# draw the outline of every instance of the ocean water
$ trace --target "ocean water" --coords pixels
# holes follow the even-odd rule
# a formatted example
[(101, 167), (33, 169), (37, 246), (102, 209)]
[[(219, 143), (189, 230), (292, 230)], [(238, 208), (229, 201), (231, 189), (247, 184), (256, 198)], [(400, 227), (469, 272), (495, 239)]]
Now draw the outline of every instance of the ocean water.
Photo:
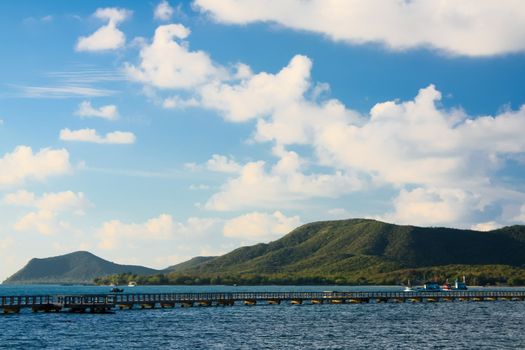
[[(497, 301), (493, 302), (411, 303), (323, 305), (269, 305), (221, 307), (202, 307), (146, 310), (124, 310), (109, 314), (50, 314), (23, 312), (17, 315), (0, 315), (0, 347), (11, 349), (107, 349), (339, 349), (525, 349), (525, 302)], [(291, 290), (302, 291), (339, 290), (396, 290), (400, 287), (345, 287), (309, 286), (233, 287), (229, 286), (139, 287), (125, 289), (129, 292), (265, 291)], [(71, 286), (0, 286), (0, 295), (41, 294), (106, 293), (109, 287)]]

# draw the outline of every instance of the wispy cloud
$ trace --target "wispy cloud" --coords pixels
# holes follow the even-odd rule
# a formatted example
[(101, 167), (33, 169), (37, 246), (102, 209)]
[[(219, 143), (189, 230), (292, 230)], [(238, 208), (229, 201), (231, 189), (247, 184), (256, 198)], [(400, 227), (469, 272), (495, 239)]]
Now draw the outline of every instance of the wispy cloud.
[(127, 79), (124, 73), (119, 71), (113, 70), (108, 70), (93, 68), (88, 68), (81, 67), (78, 69), (74, 69), (62, 71), (54, 71), (45, 73), (46, 76), (51, 78), (58, 79), (64, 83), (77, 84), (90, 84), (100, 82), (109, 82), (126, 80)]
[(36, 86), (10, 85), (13, 88), (18, 92), (5, 94), (2, 96), (7, 97), (32, 98), (63, 98), (80, 97), (78, 98), (97, 97), (108, 96), (116, 94), (119, 91), (102, 88), (97, 88), (89, 86), (73, 85)]
[(188, 175), (183, 173), (179, 170), (151, 171), (136, 169), (118, 169), (104, 168), (84, 166), (83, 171), (87, 171), (91, 172), (122, 176), (131, 177), (149, 178), (172, 179), (179, 179), (188, 177)]
[(118, 90), (111, 89), (106, 87), (94, 86), (98, 83), (105, 84), (126, 80), (127, 78), (124, 73), (118, 70), (102, 68), (90, 65), (75, 65), (63, 71), (53, 71), (41, 73), (45, 81), (40, 80), (38, 84), (6, 84), (13, 91), (1, 93), (0, 97), (15, 98), (84, 98), (110, 96), (118, 93)]

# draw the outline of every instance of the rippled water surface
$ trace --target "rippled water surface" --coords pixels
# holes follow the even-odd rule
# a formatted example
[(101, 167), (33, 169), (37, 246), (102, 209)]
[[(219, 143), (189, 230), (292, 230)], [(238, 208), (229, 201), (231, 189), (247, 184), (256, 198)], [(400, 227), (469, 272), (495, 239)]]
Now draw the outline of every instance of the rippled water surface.
[[(66, 349), (121, 348), (228, 349), (421, 349), (425, 348), (446, 349), (525, 349), (525, 302), (498, 301), (494, 302), (454, 302), (450, 303), (313, 305), (290, 306), (284, 303), (280, 305), (269, 305), (221, 307), (203, 307), (147, 310), (132, 310), (118, 311), (113, 314), (35, 314), (25, 311), (17, 315), (0, 315), (0, 346), (6, 348), (41, 348)], [(128, 292), (236, 291), (287, 290), (356, 290), (356, 287), (247, 287), (208, 286), (204, 287), (136, 287)], [(87, 293), (107, 292), (108, 287), (92, 287), (32, 286), (28, 287), (0, 286), (0, 295), (26, 294)], [(385, 288), (393, 290), (397, 287)]]

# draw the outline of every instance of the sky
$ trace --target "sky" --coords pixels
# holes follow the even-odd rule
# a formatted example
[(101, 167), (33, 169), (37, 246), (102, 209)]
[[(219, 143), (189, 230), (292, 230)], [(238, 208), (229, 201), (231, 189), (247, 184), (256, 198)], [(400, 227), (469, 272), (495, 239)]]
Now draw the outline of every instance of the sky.
[(349, 0), (268, 0), (114, 1), (24, 0), (0, 3), (0, 280), (7, 278), (34, 257), (47, 257), (85, 249), (114, 262), (163, 268), (199, 255), (219, 255), (243, 245), (273, 241), (306, 222), (364, 217), (400, 224), (455, 227), (484, 231), (525, 222), (525, 4), (520, 0), (409, 1)]

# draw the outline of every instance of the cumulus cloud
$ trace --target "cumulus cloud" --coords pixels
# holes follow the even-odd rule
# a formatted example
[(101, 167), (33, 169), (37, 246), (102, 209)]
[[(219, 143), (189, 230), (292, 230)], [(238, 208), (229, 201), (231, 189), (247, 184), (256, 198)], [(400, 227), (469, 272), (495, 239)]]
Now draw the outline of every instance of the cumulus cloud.
[[(111, 220), (103, 223), (93, 232), (97, 248), (103, 251), (105, 255), (122, 261), (120, 253), (124, 251), (129, 258), (130, 252), (135, 253), (138, 260), (134, 263), (144, 263), (141, 259), (146, 253), (150, 262), (158, 258), (156, 265), (163, 268), (170, 264), (188, 259), (197, 255), (207, 256), (227, 253), (241, 244), (249, 244), (255, 242), (273, 240), (289, 232), (302, 223), (298, 216), (288, 216), (280, 211), (270, 212), (254, 212), (228, 218), (200, 217), (191, 217), (183, 221), (176, 221), (170, 214), (163, 214), (138, 222), (127, 222), (119, 220)], [(168, 261), (163, 257), (178, 257)]]
[(107, 24), (101, 27), (91, 35), (86, 37), (80, 37), (77, 42), (76, 49), (78, 51), (104, 51), (117, 49), (124, 46), (126, 39), (124, 33), (117, 28), (117, 25), (122, 22), (131, 17), (132, 12), (126, 9), (114, 8), (98, 8), (93, 16), (101, 20), (107, 20)]
[(185, 222), (175, 222), (170, 214), (162, 214), (157, 217), (152, 218), (143, 223), (125, 223), (119, 220), (113, 220), (103, 223), (96, 233), (96, 235), (99, 239), (99, 247), (103, 249), (113, 249), (124, 246), (131, 245), (150, 240), (163, 241), (178, 239), (185, 239), (218, 231), (218, 225), (222, 221), (214, 218), (199, 218), (191, 217)]
[(156, 29), (152, 43), (143, 47), (140, 52), (140, 62), (138, 66), (130, 64), (126, 64), (126, 72), (131, 79), (142, 82), (148, 85), (159, 88), (178, 89), (184, 89), (193, 88), (206, 82), (216, 76), (221, 74), (220, 69), (215, 66), (209, 57), (208, 54), (202, 51), (190, 51), (187, 43), (183, 41), (191, 34), (189, 29), (180, 24), (170, 24), (161, 26)]
[(12, 205), (38, 208), (39, 210), (58, 211), (73, 211), (80, 214), (84, 212), (85, 209), (91, 206), (91, 203), (87, 200), (82, 192), (74, 193), (76, 192), (68, 191), (53, 193), (44, 193), (41, 197), (37, 197), (34, 193), (22, 190), (16, 192), (7, 194), (4, 197), (4, 203)]
[(62, 213), (71, 212), (77, 214), (83, 214), (85, 210), (92, 205), (81, 192), (75, 193), (71, 191), (67, 191), (55, 193), (44, 193), (42, 196), (38, 197), (33, 193), (23, 190), (5, 195), (3, 200), (7, 205), (30, 207), (38, 210), (25, 214), (13, 225), (14, 229), (18, 231), (34, 231), (44, 235), (50, 235), (64, 230), (70, 227), (68, 223), (58, 218)]
[[(372, 186), (388, 186), (399, 193), (391, 211), (385, 214), (393, 220), (405, 221), (414, 209), (407, 207), (405, 199), (418, 200), (428, 213), (422, 213), (420, 224), (456, 224), (461, 212), (466, 219), (461, 224), (467, 227), (478, 223), (501, 219), (492, 217), (481, 220), (477, 216), (486, 214), (485, 209), (494, 206), (512, 213), (523, 200), (524, 194), (506, 187), (500, 182), (497, 186), (497, 171), (501, 170), (509, 159), (517, 159), (525, 154), (525, 106), (515, 110), (506, 110), (494, 116), (470, 116), (459, 108), (448, 109), (441, 106), (441, 92), (433, 85), (422, 88), (413, 99), (405, 101), (394, 100), (378, 103), (367, 113), (359, 113), (346, 106), (339, 100), (325, 97), (323, 93), (329, 90), (329, 85), (311, 81), (312, 62), (307, 56), (296, 55), (278, 72), (253, 72), (251, 68), (241, 63), (237, 65), (237, 71), (226, 78), (202, 74), (198, 83), (185, 85), (184, 98), (175, 94), (172, 106), (185, 105), (179, 101), (191, 100), (193, 104), (219, 112), (225, 120), (233, 122), (255, 122), (255, 129), (250, 141), (272, 143), (279, 161), (273, 165), (260, 161), (232, 167), (228, 170), (236, 176), (227, 180), (204, 205), (209, 210), (237, 210), (245, 207), (275, 209), (286, 203), (296, 205), (298, 201), (318, 197), (334, 198)], [(177, 76), (170, 73), (156, 76), (157, 66), (164, 65), (172, 69), (174, 59), (170, 60), (159, 54), (151, 76), (145, 73), (143, 82), (159, 89), (181, 88)], [(297, 145), (306, 146), (312, 153), (310, 164), (330, 171), (307, 173), (309, 168), (296, 153), (285, 151)], [(226, 158), (211, 159), (212, 167), (227, 162)], [(188, 37), (182, 26), (176, 26), (169, 30), (183, 31), (179, 37)], [(207, 67), (217, 67), (205, 53)], [(442, 208), (442, 214), (430, 214), (431, 208)], [(169, 46), (181, 47), (172, 40), (168, 40)], [(155, 46), (157, 36), (147, 50)], [(141, 74), (149, 71), (143, 68)]]
[(282, 151), (278, 162), (268, 170), (264, 161), (250, 162), (242, 166), (237, 177), (230, 179), (221, 187), (220, 191), (211, 196), (204, 206), (208, 209), (222, 211), (239, 210), (247, 208), (269, 208), (297, 206), (299, 201), (316, 197), (335, 198), (343, 194), (355, 191), (361, 187), (361, 181), (353, 176), (339, 171), (329, 174), (311, 174), (305, 175), (301, 170), (301, 160), (298, 154), (294, 152)]
[(459, 2), (443, 0), (429, 1), (423, 0), (401, 1), (361, 0), (313, 0), (309, 1), (295, 0), (275, 0), (262, 2), (255, 0), (227, 0), (218, 2), (213, 0), (195, 0), (195, 4), (203, 11), (211, 14), (217, 21), (236, 24), (245, 24), (255, 22), (273, 22), (289, 28), (314, 32), (325, 35), (333, 40), (346, 42), (351, 44), (380, 43), (393, 50), (403, 50), (418, 47), (432, 47), (454, 55), (481, 56), (494, 55), (525, 51), (525, 9), (521, 0), (510, 0), (506, 1), (488, 0), (480, 2), (476, 0), (466, 0)]
[(442, 95), (432, 85), (420, 90), (415, 100), (404, 102), (389, 101), (377, 104), (371, 109), (368, 121), (361, 126), (339, 123), (326, 123), (315, 136), (313, 144), (324, 163), (356, 169), (373, 175), (382, 181), (396, 185), (413, 184), (420, 184), (443, 187), (450, 183), (478, 185), (486, 182), (491, 170), (499, 166), (498, 156), (517, 154), (525, 151), (525, 142), (521, 136), (525, 129), (525, 108), (515, 111), (508, 111), (496, 116), (473, 118), (457, 110), (448, 111), (436, 105)]
[(118, 118), (118, 111), (116, 105), (107, 105), (96, 108), (92, 106), (90, 101), (84, 101), (79, 104), (78, 108), (75, 112), (75, 115), (82, 117), (97, 117), (113, 121)]
[(261, 212), (254, 212), (242, 215), (227, 221), (224, 226), (223, 230), (224, 236), (259, 242), (269, 241), (280, 237), (302, 224), (299, 216), (288, 217), (279, 211), (276, 211), (270, 214)]
[(124, 223), (118, 220), (113, 220), (103, 223), (99, 230), (97, 231), (97, 235), (100, 239), (100, 248), (105, 249), (112, 249), (116, 247), (122, 239), (124, 241), (131, 240), (147, 240), (151, 239), (156, 240), (165, 240), (171, 238), (173, 234), (175, 225), (171, 216), (167, 214), (162, 214), (157, 217), (150, 219), (143, 223)]
[(13, 228), (18, 231), (34, 231), (40, 234), (45, 235), (52, 235), (67, 228), (68, 226), (65, 222), (58, 220), (55, 212), (45, 210), (41, 210), (36, 212), (31, 212), (25, 215), (16, 222)]
[(108, 133), (104, 136), (99, 135), (96, 130), (92, 129), (87, 129), (71, 130), (67, 128), (60, 131), (60, 139), (64, 141), (70, 141), (87, 142), (103, 144), (132, 144), (135, 142), (136, 138), (134, 134), (130, 132), (116, 131)]
[(33, 179), (42, 181), (49, 177), (64, 174), (71, 171), (71, 165), (69, 161), (69, 153), (64, 149), (54, 149), (46, 148), (42, 149), (35, 154), (29, 146), (18, 146), (10, 153), (6, 153), (0, 160), (0, 188), (3, 188), (19, 184), (29, 179)]
[(214, 154), (211, 159), (208, 160), (206, 164), (207, 169), (212, 171), (228, 173), (238, 173), (241, 169), (241, 165), (234, 161), (234, 160), (223, 155)]
[(163, 0), (155, 7), (154, 14), (154, 18), (159, 20), (166, 21), (170, 20), (174, 13), (174, 9), (170, 5), (168, 1), (164, 0)]
[[(257, 75), (252, 75), (236, 85), (221, 83), (227, 88), (216, 95), (217, 103), (210, 103), (209, 95), (203, 92), (202, 100), (206, 107), (217, 109), (227, 120), (236, 121), (257, 120), (254, 140), (260, 142), (273, 141), (279, 148), (288, 145), (308, 145), (313, 149), (318, 164), (336, 169), (336, 175), (301, 175), (296, 165), (295, 177), (266, 171), (264, 162), (252, 162), (244, 166), (239, 177), (229, 180), (206, 204), (207, 209), (222, 210), (234, 210), (239, 207), (235, 203), (256, 203), (266, 208), (276, 205), (278, 198), (287, 201), (316, 196), (340, 196), (353, 190), (363, 188), (355, 179), (343, 174), (356, 174), (370, 180), (369, 185), (389, 185), (402, 190), (394, 203), (394, 211), (387, 215), (392, 221), (425, 224), (458, 224), (461, 217), (467, 226), (489, 205), (516, 206), (524, 194), (517, 193), (507, 196), (511, 190), (498, 186), (498, 191), (490, 191), (493, 173), (505, 165), (506, 159), (525, 153), (525, 106), (515, 110), (506, 110), (495, 116), (469, 116), (460, 109), (446, 109), (440, 106), (441, 94), (433, 85), (421, 89), (412, 101), (388, 101), (376, 104), (366, 116), (349, 109), (337, 100), (316, 100), (308, 97), (308, 92), (315, 88), (309, 79), (310, 63), (307, 57), (295, 56), (288, 66), (275, 75), (259, 73), (266, 81), (282, 77), (284, 71), (294, 77), (291, 84), (261, 84), (251, 85), (250, 81)], [(257, 101), (262, 91), (266, 94), (275, 88), (277, 92), (280, 86), (293, 86), (281, 95), (287, 96), (287, 91), (295, 91), (286, 98), (268, 98), (262, 110), (257, 108), (258, 102), (249, 103), (246, 109), (240, 101)], [(416, 219), (414, 208), (407, 206), (410, 200), (420, 203), (420, 217)], [(317, 188), (315, 179), (327, 180)], [(282, 158), (290, 163), (295, 164), (292, 156)], [(295, 187), (289, 183), (291, 178), (301, 186)], [(255, 183), (265, 184), (258, 189)], [(211, 88), (205, 85), (203, 91)]]
[(227, 120), (240, 122), (255, 118), (268, 116), (276, 110), (301, 99), (309, 85), (311, 62), (306, 56), (296, 55), (289, 64), (276, 74), (272, 74), (264, 72), (254, 75), (250, 73), (242, 74), (243, 79), (237, 84), (220, 83), (208, 84), (201, 91), (203, 105), (208, 108), (220, 111)]
[(384, 220), (404, 224), (427, 225), (447, 224), (452, 225), (460, 223), (471, 222), (473, 211), (482, 211), (486, 204), (481, 196), (456, 188), (418, 188), (411, 190), (402, 190), (398, 196), (394, 201), (394, 212), (385, 216)]

